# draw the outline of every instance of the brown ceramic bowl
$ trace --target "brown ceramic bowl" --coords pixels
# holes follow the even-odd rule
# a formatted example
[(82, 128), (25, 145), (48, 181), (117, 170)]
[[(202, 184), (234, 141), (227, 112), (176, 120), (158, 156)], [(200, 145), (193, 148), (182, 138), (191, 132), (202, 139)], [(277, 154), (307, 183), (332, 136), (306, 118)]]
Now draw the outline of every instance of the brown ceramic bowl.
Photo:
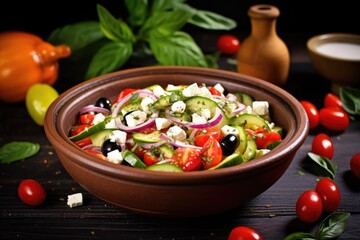
[[(187, 67), (147, 67), (121, 71), (105, 75), (82, 83), (61, 94), (57, 100), (50, 106), (47, 112), (44, 125), (46, 134), (64, 167), (71, 177), (90, 193), (107, 202), (138, 213), (170, 217), (190, 217), (208, 215), (222, 212), (239, 206), (262, 193), (274, 184), (284, 173), (307, 136), (309, 127), (306, 114), (298, 101), (287, 92), (274, 85), (262, 80), (228, 71), (211, 69)], [(128, 87), (141, 88), (157, 83), (165, 86), (169, 83), (174, 84), (191, 84), (195, 82), (213, 85), (220, 82), (229, 92), (245, 92), (250, 94), (256, 99), (269, 101), (271, 107), (270, 111), (274, 121), (285, 129), (286, 135), (282, 143), (269, 153), (257, 159), (241, 165), (211, 171), (207, 170), (194, 172), (176, 173), (155, 172), (106, 162), (91, 155), (82, 150), (68, 139), (70, 129), (77, 119), (79, 109), (84, 106), (95, 102), (99, 97), (103, 96), (114, 99), (121, 90)]]
[(312, 63), (320, 74), (321, 75), (332, 82), (332, 91), (338, 94), (339, 87), (344, 86), (349, 86), (360, 87), (360, 35), (340, 33), (331, 33), (314, 36), (307, 41), (307, 47)]

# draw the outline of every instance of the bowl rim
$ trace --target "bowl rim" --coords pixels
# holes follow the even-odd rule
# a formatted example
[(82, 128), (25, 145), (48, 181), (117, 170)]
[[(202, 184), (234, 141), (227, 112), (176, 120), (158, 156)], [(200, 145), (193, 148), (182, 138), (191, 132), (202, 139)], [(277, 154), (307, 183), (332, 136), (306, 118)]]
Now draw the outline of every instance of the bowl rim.
[(328, 59), (339, 60), (346, 62), (360, 62), (360, 59), (349, 59), (337, 57), (325, 54), (317, 50), (317, 47), (323, 43), (327, 43), (332, 42), (331, 39), (340, 39), (335, 42), (350, 43), (359, 43), (360, 45), (360, 34), (346, 33), (342, 33), (338, 32), (340, 33), (328, 33), (316, 35), (308, 39), (306, 45), (308, 50), (312, 53)]
[[(100, 172), (110, 177), (118, 178), (120, 175), (123, 180), (132, 181), (149, 184), (153, 183), (167, 185), (180, 185), (208, 183), (210, 182), (217, 183), (219, 178), (230, 180), (242, 173), (244, 177), (255, 174), (260, 174), (261, 171), (268, 171), (269, 168), (276, 166), (282, 162), (280, 157), (293, 157), (294, 149), (298, 149), (302, 145), (306, 138), (309, 130), (309, 125), (307, 116), (299, 101), (289, 93), (283, 89), (273, 84), (257, 78), (225, 70), (194, 67), (168, 66), (149, 66), (122, 70), (97, 77), (78, 84), (65, 91), (50, 105), (46, 114), (44, 127), (47, 137), (51, 143), (56, 145), (62, 155), (66, 154), (71, 155), (75, 154), (77, 158), (72, 161), (79, 165), (88, 167), (93, 171)], [(219, 169), (212, 171), (201, 171), (181, 173), (177, 173), (157, 172), (134, 168), (122, 165), (117, 165), (100, 159), (87, 153), (70, 141), (68, 137), (65, 139), (59, 134), (60, 124), (56, 122), (60, 111), (66, 104), (65, 100), (71, 99), (90, 88), (98, 86), (104, 83), (135, 76), (140, 76), (146, 74), (156, 74), (196, 74), (200, 76), (217, 77), (221, 74), (225, 79), (235, 81), (240, 78), (248, 84), (258, 87), (266, 88), (275, 90), (282, 96), (286, 98), (286, 102), (296, 118), (296, 129), (291, 129), (293, 135), (285, 137), (282, 143), (274, 150), (263, 156), (243, 164), (227, 168)], [(77, 93), (73, 91), (80, 89), (82, 90)], [(294, 141), (289, 144), (290, 139)]]

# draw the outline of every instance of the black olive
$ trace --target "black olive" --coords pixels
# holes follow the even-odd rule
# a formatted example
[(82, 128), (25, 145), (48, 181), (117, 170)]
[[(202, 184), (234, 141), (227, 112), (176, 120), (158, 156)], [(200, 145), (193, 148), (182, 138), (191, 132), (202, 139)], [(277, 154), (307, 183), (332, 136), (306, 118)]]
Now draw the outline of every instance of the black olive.
[(120, 151), (121, 151), (121, 147), (119, 143), (115, 141), (116, 142), (114, 142), (109, 139), (108, 139), (102, 144), (101, 151), (105, 157), (108, 153), (117, 149)]
[(111, 110), (112, 103), (107, 99), (108, 98), (102, 97), (100, 98), (96, 101), (95, 106), (104, 108), (110, 110)]
[(232, 134), (229, 134), (223, 138), (220, 143), (222, 149), (223, 155), (227, 156), (233, 154), (237, 147), (238, 147), (239, 141), (238, 137), (236, 135)]

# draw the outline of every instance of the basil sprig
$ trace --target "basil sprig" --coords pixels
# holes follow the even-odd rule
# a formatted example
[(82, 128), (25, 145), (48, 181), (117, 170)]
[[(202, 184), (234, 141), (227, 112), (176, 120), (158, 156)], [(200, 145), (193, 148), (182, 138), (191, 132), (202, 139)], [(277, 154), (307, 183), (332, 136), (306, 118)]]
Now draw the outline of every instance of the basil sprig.
[[(134, 56), (139, 57), (144, 57), (144, 53), (154, 57), (157, 62), (162, 65), (194, 66), (203, 67), (217, 67), (214, 57), (205, 55), (192, 37), (181, 30), (186, 24), (191, 24), (201, 28), (215, 30), (231, 30), (237, 26), (235, 21), (213, 12), (196, 9), (185, 3), (187, 0), (123, 0), (128, 11), (128, 16), (126, 20), (114, 16), (105, 8), (99, 4), (97, 6), (97, 13), (100, 21), (84, 22), (80, 22), (62, 27), (54, 30), (48, 39), (49, 42), (55, 44), (67, 44), (72, 50), (72, 54), (67, 60), (72, 62), (70, 72), (74, 67), (74, 63), (85, 54), (87, 59), (92, 52), (91, 60), (84, 75), (85, 80), (120, 69), (126, 63)], [(84, 62), (79, 62), (79, 66), (84, 66)], [(98, 49), (93, 50), (94, 46)]]
[(307, 162), (303, 164), (303, 167), (307, 169), (315, 174), (319, 176), (326, 177), (328, 177), (332, 179), (335, 179), (336, 173), (336, 167), (328, 158), (315, 154), (311, 152), (308, 152), (309, 159), (312, 161), (308, 162)]
[(339, 237), (345, 230), (348, 220), (349, 216), (350, 218), (350, 213), (346, 213), (338, 212), (337, 213), (333, 213), (326, 217), (321, 223), (315, 235), (311, 234), (312, 233), (296, 232), (292, 233), (284, 238), (283, 240), (318, 240), (335, 239)]
[(39, 151), (40, 147), (40, 145), (36, 143), (29, 142), (23, 141), (15, 141), (7, 143), (0, 148), (0, 163), (9, 163), (24, 159), (30, 157), (34, 155)]
[(356, 88), (350, 87), (341, 87), (339, 93), (340, 98), (343, 104), (343, 107), (349, 114), (354, 115), (360, 115), (360, 90)]

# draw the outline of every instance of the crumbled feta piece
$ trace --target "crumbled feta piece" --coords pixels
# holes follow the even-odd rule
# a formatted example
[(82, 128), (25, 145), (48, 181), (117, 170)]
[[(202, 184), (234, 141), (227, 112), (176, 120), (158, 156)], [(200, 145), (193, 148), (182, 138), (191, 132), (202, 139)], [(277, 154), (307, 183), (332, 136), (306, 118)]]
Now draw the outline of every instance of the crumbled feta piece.
[(167, 95), (167, 92), (159, 85), (160, 86), (155, 86), (152, 91), (153, 91), (154, 95), (158, 96), (158, 97), (162, 96)]
[(181, 141), (186, 139), (187, 136), (185, 131), (181, 128), (178, 126), (172, 126), (172, 128), (171, 126), (167, 132), (166, 131), (167, 136), (171, 137), (172, 139)]
[(242, 111), (240, 112), (243, 113), (253, 114), (253, 110), (251, 106), (246, 106), (246, 108)]
[(148, 97), (144, 98), (141, 102), (141, 104), (140, 104), (143, 111), (148, 112), (149, 112), (149, 109), (150, 105), (154, 103), (154, 100), (152, 98)]
[(132, 127), (133, 127), (145, 122), (147, 118), (147, 114), (144, 111), (136, 110), (126, 115), (125, 119), (126, 119), (127, 126)]
[(212, 95), (208, 88), (204, 87), (200, 87), (202, 88), (199, 88), (198, 93), (197, 95), (208, 98), (211, 98), (212, 96)]
[(94, 118), (92, 123), (95, 125), (105, 120), (105, 116), (101, 113), (97, 113), (99, 114), (96, 114)]
[(232, 134), (239, 135), (239, 130), (236, 128), (232, 127), (228, 125), (226, 125), (222, 127), (221, 130), (221, 131), (223, 134), (225, 136), (229, 134)]
[(121, 143), (125, 143), (127, 139), (127, 133), (123, 131), (119, 130), (115, 130), (112, 133), (111, 137), (110, 135), (110, 141), (115, 142)]
[(77, 194), (68, 195), (67, 204), (68, 205), (72, 208), (75, 207), (83, 205), (83, 197), (82, 193), (75, 193)]
[(181, 86), (176, 86), (172, 84), (168, 84), (166, 88), (166, 91), (171, 91), (178, 90), (183, 88), (183, 86), (179, 85)]
[(186, 108), (186, 104), (182, 101), (176, 101), (176, 102), (172, 104), (171, 109), (172, 112), (177, 113), (182, 113), (184, 112)]
[(107, 157), (110, 162), (117, 164), (121, 164), (121, 163), (123, 159), (121, 152), (117, 149), (107, 153)]
[(192, 116), (192, 121), (193, 123), (200, 124), (207, 123), (207, 119), (205, 117), (198, 115), (200, 114), (194, 113), (190, 116)]
[(257, 114), (261, 116), (261, 115), (265, 115), (269, 113), (269, 103), (266, 101), (253, 101), (252, 106), (253, 111)]
[(214, 88), (218, 91), (223, 94), (225, 89), (223, 87), (220, 83), (218, 83), (214, 85)]
[(204, 117), (206, 119), (210, 119), (211, 117), (211, 113), (209, 109), (204, 108), (200, 110), (200, 116)]
[(164, 118), (156, 118), (155, 121), (156, 129), (159, 130), (167, 128), (172, 124), (171, 120)]
[(199, 88), (197, 84), (198, 83), (194, 83), (190, 85), (185, 88), (182, 92), (185, 97), (190, 97), (195, 96), (199, 94)]
[(117, 129), (118, 128), (115, 122), (115, 119), (111, 119), (105, 126), (106, 129)]

